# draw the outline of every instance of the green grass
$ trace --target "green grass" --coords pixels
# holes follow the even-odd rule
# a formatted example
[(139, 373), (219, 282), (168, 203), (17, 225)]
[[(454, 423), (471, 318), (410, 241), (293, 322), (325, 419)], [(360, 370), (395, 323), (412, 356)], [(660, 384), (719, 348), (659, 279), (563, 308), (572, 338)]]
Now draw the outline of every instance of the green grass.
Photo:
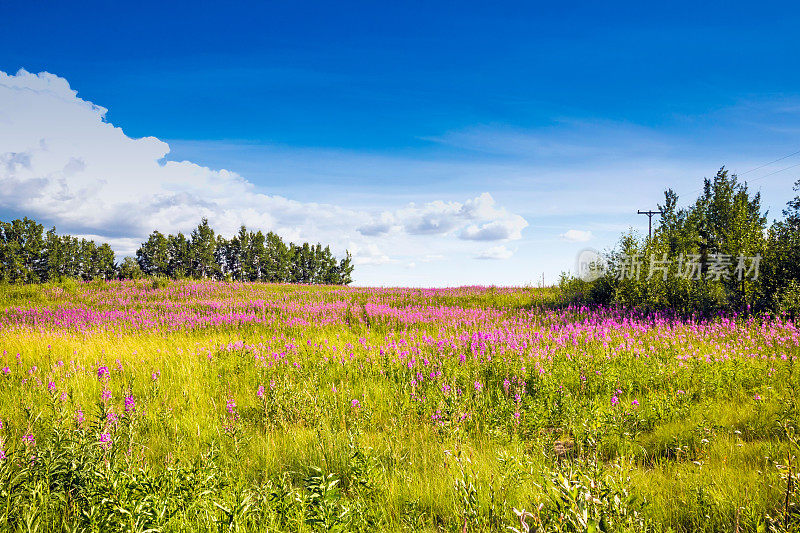
[[(0, 531), (504, 531), (524, 529), (513, 509), (531, 512), (525, 523), (533, 531), (790, 531), (798, 529), (798, 490), (787, 490), (788, 458), (799, 454), (796, 441), (798, 374), (795, 369), (800, 333), (793, 322), (721, 321), (698, 324), (598, 310), (556, 308), (560, 295), (553, 289), (466, 288), (441, 291), (287, 286), (283, 285), (143, 281), (136, 284), (75, 284), (0, 288), (0, 366), (10, 370), (0, 376), (0, 447), (8, 456), (0, 462)], [(47, 313), (84, 317), (80, 327)], [(171, 313), (197, 320), (176, 328)], [(38, 311), (37, 318), (18, 318), (18, 308)], [(124, 398), (133, 398), (135, 411), (124, 411)], [(144, 313), (154, 322), (128, 322)], [(101, 366), (109, 367), (110, 377), (97, 377)], [(23, 435), (33, 435), (36, 445), (26, 444)]]

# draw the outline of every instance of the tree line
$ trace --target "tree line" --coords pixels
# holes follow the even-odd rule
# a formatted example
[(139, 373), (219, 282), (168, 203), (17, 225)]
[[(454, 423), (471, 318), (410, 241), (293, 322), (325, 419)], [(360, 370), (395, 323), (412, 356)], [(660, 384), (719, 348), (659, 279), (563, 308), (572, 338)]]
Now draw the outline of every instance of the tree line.
[[(560, 283), (569, 301), (609, 305), (619, 305), (656, 310), (670, 310), (683, 315), (698, 313), (706, 315), (721, 311), (785, 313), (794, 316), (800, 315), (800, 195), (789, 201), (781, 219), (768, 223), (767, 213), (762, 210), (760, 193), (753, 194), (742, 181), (722, 167), (712, 179), (704, 178), (702, 191), (694, 202), (684, 207), (678, 207), (679, 196), (671, 189), (665, 190), (659, 223), (651, 236), (640, 237), (632, 231), (623, 234), (615, 248), (605, 253), (589, 278), (563, 274)], [(793, 188), (800, 193), (800, 179)]]
[(144, 276), (163, 276), (175, 279), (180, 278), (327, 284), (348, 284), (352, 282), (353, 261), (349, 253), (342, 259), (336, 259), (328, 246), (286, 243), (276, 234), (248, 231), (244, 225), (231, 240), (216, 234), (205, 219), (188, 235), (165, 235), (155, 230), (136, 252), (136, 258), (126, 257), (118, 265), (110, 245), (67, 235), (58, 235), (55, 228), (45, 231), (43, 225), (26, 217), (8, 222), (0, 221), (0, 282), (21, 283), (39, 283), (69, 279), (88, 280), (103, 279), (135, 279)]
[(353, 265), (349, 251), (341, 261), (334, 257), (328, 246), (286, 243), (274, 232), (263, 233), (250, 231), (243, 225), (235, 236), (229, 240), (215, 233), (204, 218), (188, 237), (181, 233), (165, 235), (155, 230), (136, 252), (136, 264), (122, 262), (125, 269), (139, 268), (145, 275), (159, 275), (175, 278), (185, 277), (296, 283), (333, 284), (350, 284)]

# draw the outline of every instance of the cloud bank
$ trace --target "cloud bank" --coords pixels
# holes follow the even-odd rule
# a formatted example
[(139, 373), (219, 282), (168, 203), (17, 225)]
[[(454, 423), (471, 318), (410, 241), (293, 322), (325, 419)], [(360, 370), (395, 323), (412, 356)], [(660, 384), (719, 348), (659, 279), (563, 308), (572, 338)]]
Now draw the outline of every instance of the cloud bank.
[[(224, 234), (232, 234), (243, 223), (252, 228), (275, 232), (287, 239), (329, 242), (340, 254), (346, 247), (353, 251), (357, 263), (378, 265), (394, 261), (387, 250), (405, 250), (413, 259), (416, 248), (419, 261), (425, 261), (439, 242), (501, 242), (520, 239), (528, 221), (498, 205), (488, 192), (462, 202), (433, 199), (422, 204), (410, 203), (379, 214), (334, 204), (297, 202), (283, 196), (266, 194), (238, 173), (216, 170), (187, 161), (167, 161), (170, 145), (154, 137), (132, 138), (104, 119), (108, 110), (78, 97), (65, 78), (48, 73), (33, 74), (21, 69), (15, 76), (0, 72), (0, 210), (24, 214), (56, 225), (61, 230), (107, 240), (120, 254), (130, 254), (150, 231), (189, 231), (203, 217)], [(415, 239), (428, 238), (425, 249), (415, 244)]]

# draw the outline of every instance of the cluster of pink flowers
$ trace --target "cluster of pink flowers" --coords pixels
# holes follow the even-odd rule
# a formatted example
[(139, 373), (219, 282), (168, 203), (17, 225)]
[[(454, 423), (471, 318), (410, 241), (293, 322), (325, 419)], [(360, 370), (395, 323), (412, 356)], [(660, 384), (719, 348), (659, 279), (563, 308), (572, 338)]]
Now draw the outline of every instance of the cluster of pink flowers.
[(124, 399), (124, 411), (127, 415), (133, 413), (136, 409), (136, 404), (134, 399), (132, 395), (127, 395)]

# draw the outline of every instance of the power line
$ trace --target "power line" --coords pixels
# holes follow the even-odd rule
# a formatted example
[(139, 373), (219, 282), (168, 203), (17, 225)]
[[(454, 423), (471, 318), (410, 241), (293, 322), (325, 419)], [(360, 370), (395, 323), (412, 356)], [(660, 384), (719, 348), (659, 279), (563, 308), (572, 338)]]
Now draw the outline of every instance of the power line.
[(767, 174), (754, 179), (749, 181), (756, 181), (773, 175), (784, 171), (793, 168), (800, 166), (800, 162), (796, 164), (792, 165), (784, 168)]
[[(751, 169), (742, 173), (736, 174), (737, 177), (768, 166), (782, 160), (786, 159), (795, 155), (800, 154), (800, 150), (792, 153)], [(745, 181), (751, 183), (790, 169), (800, 166), (800, 163), (789, 166), (750, 180)], [(704, 187), (700, 187), (689, 194), (693, 194), (701, 191)]]
[(795, 155), (800, 154), (800, 150), (797, 151), (790, 154), (779, 158), (772, 161), (756, 167), (747, 171), (738, 174), (739, 176), (747, 174), (754, 171), (765, 167), (782, 160), (786, 159)]

